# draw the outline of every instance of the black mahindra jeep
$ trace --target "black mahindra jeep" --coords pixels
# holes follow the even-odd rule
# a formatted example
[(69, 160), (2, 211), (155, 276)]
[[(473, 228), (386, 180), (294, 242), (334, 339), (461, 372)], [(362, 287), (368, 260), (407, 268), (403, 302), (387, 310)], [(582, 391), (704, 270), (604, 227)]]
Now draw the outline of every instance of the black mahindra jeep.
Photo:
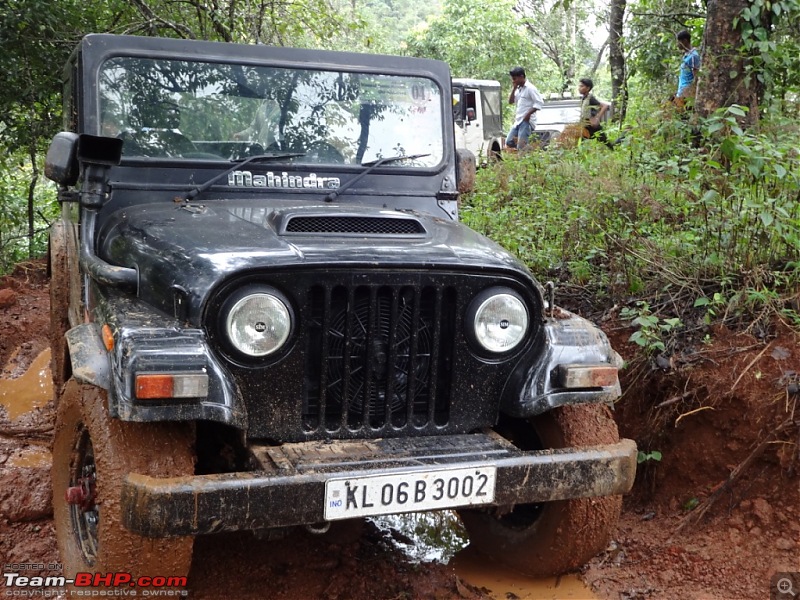
[(53, 374), (59, 391), (53, 472), (55, 522), (65, 573), (124, 571), (138, 575), (186, 575), (190, 566), (193, 536), (234, 530), (285, 531), (300, 525), (322, 532), (333, 523), (382, 514), (456, 508), (476, 547), (532, 575), (574, 569), (603, 547), (635, 475), (636, 449), (632, 440), (620, 440), (608, 406), (619, 395), (618, 358), (603, 333), (584, 319), (559, 309), (518, 259), (458, 222), (458, 188), (469, 186), (475, 160), (455, 150), (449, 67), (432, 60), (164, 39), (91, 35), (82, 40), (64, 71), (66, 129), (52, 141), (45, 172), (59, 184), (63, 215), (51, 234)]

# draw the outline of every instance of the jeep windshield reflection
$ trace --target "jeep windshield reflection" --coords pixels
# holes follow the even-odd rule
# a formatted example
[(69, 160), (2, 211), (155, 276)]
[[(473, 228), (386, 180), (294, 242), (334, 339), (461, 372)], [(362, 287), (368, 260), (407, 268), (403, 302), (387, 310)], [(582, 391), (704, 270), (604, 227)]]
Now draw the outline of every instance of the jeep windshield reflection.
[(126, 57), (117, 57), (104, 62), (99, 77), (101, 135), (123, 138), (123, 158), (238, 160), (262, 154), (291, 152), (303, 155), (290, 158), (294, 162), (339, 165), (370, 163), (385, 157), (403, 155), (424, 155), (394, 164), (404, 167), (433, 167), (443, 160), (442, 92), (433, 80), (419, 77), (275, 67)]

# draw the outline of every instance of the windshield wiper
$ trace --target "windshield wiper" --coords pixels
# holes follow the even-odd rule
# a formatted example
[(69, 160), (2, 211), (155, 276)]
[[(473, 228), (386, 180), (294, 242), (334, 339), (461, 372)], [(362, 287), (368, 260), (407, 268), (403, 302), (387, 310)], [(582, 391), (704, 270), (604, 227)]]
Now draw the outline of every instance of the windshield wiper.
[(189, 191), (185, 197), (185, 201), (190, 201), (197, 196), (207, 190), (218, 181), (237, 169), (241, 168), (252, 162), (259, 161), (266, 161), (284, 158), (290, 158), (304, 156), (306, 153), (296, 152), (285, 152), (281, 153), (276, 153), (256, 155), (243, 160), (236, 160), (234, 166)]
[(324, 198), (325, 202), (331, 202), (348, 189), (379, 166), (392, 162), (403, 160), (415, 159), (430, 156), (430, 153), (423, 154), (396, 156), (382, 158), (374, 161), (364, 162), (361, 166), (367, 167), (366, 169), (348, 181), (343, 185), (337, 189), (330, 192)]

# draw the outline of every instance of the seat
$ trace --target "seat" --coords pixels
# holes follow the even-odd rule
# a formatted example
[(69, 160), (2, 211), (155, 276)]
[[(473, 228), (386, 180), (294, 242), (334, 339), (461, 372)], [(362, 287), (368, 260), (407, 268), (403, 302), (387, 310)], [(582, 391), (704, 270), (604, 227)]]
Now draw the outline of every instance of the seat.
[(166, 99), (154, 102), (148, 103), (139, 103), (132, 109), (129, 122), (133, 128), (118, 136), (124, 141), (123, 154), (130, 156), (167, 157), (183, 157), (199, 151), (190, 139), (180, 132), (180, 110), (177, 104)]

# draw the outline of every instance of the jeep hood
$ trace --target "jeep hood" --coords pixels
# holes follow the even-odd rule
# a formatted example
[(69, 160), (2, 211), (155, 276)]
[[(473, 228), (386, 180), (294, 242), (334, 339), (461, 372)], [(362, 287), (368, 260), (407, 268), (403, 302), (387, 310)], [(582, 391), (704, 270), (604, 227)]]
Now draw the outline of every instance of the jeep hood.
[(120, 210), (107, 218), (100, 233), (98, 254), (113, 264), (138, 269), (140, 282), (139, 297), (172, 313), (173, 291), (178, 289), (187, 294), (192, 308), (201, 306), (215, 287), (230, 276), (265, 268), (271, 269), (358, 266), (494, 271), (510, 271), (532, 279), (524, 265), (506, 250), (460, 223), (428, 214), (410, 211), (379, 210), (369, 207), (322, 204), (272, 203), (269, 208), (253, 203), (218, 201), (210, 204), (140, 205)]

